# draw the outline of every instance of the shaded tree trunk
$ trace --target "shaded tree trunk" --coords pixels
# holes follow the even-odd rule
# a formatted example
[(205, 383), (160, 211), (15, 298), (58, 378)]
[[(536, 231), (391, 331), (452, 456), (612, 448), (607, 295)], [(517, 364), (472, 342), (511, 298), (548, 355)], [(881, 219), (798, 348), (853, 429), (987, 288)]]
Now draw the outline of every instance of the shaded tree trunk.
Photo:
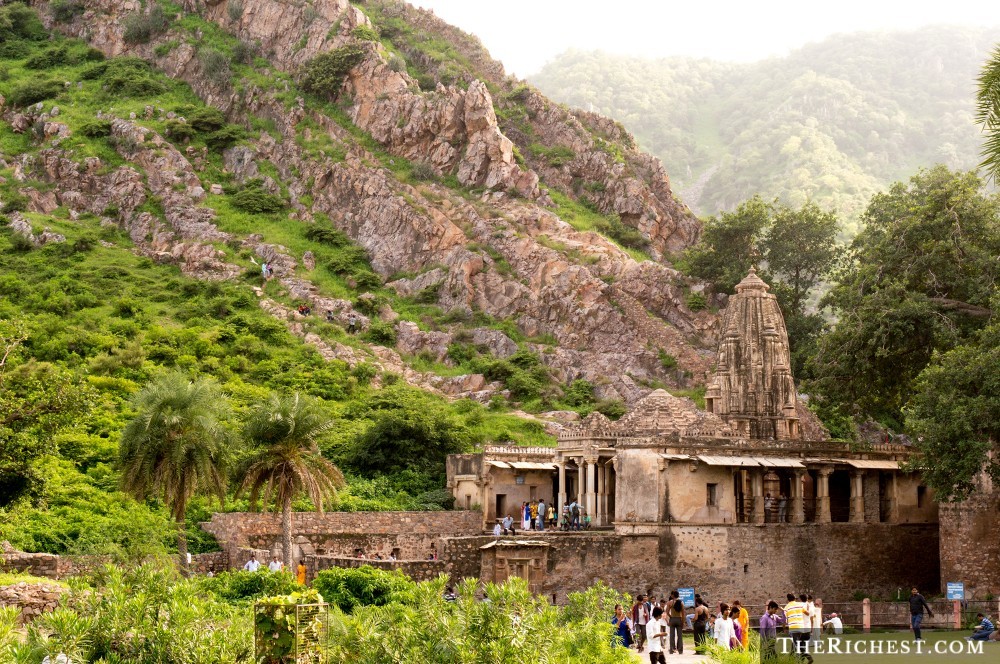
[(179, 513), (175, 515), (175, 521), (177, 525), (177, 545), (180, 562), (179, 568), (183, 577), (188, 577), (190, 573), (189, 567), (187, 559), (188, 554), (188, 550), (186, 534), (185, 511), (185, 501), (181, 501)]
[(282, 540), (283, 554), (285, 570), (290, 571), (293, 569), (292, 564), (292, 502), (291, 495), (286, 495), (283, 500), (282, 511)]

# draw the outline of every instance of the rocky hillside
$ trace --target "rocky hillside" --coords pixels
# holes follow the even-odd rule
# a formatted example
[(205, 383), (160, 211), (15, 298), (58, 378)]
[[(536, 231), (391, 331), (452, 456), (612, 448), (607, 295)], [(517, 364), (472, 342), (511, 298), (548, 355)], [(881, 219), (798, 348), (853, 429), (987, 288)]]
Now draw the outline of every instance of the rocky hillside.
[[(101, 103), (79, 102), (92, 80), (64, 80), (39, 95), (5, 99), (2, 118), (14, 132), (30, 135), (32, 150), (21, 154), (5, 151), (29, 222), (44, 226), (44, 216), (64, 208), (72, 219), (88, 213), (127, 230), (138, 252), (205, 280), (233, 280), (262, 260), (273, 265), (274, 281), (258, 291), (260, 305), (328, 357), (354, 365), (363, 362), (433, 391), (488, 400), (506, 387), (480, 374), (454, 375), (455, 345), (472, 344), (474, 352), (503, 357), (522, 347), (537, 353), (558, 381), (590, 380), (600, 397), (633, 401), (654, 385), (700, 382), (710, 362), (718, 301), (690, 296), (702, 288), (669, 267), (669, 256), (698, 240), (699, 222), (672, 196), (668, 178), (658, 161), (638, 151), (622, 126), (598, 116), (569, 111), (505, 74), (476, 41), (426, 13), (395, 2), (228, 0), (175, 4), (106, 0), (60, 0), (34, 3), (47, 27), (80, 40), (135, 71), (136, 57), (183, 83), (234, 126), (211, 128), (216, 139), (200, 139), (206, 112), (173, 105), (155, 89), (130, 95), (148, 100), (140, 111), (120, 112), (113, 86), (135, 84), (133, 73), (103, 78)], [(292, 308), (302, 302), (344, 324), (353, 316), (367, 329), (394, 327), (381, 344), (349, 345), (307, 327)], [(315, 264), (325, 246), (345, 235), (368, 255), (374, 275)], [(429, 316), (397, 311), (399, 298), (436, 306), (445, 315)], [(287, 211), (276, 221), (231, 214), (237, 196), (255, 212)], [(513, 322), (510, 335), (480, 324), (483, 320)], [(22, 233), (34, 243), (45, 240), (17, 214)], [(390, 286), (396, 299), (358, 293)], [(97, 150), (79, 136), (100, 136), (103, 147)]]

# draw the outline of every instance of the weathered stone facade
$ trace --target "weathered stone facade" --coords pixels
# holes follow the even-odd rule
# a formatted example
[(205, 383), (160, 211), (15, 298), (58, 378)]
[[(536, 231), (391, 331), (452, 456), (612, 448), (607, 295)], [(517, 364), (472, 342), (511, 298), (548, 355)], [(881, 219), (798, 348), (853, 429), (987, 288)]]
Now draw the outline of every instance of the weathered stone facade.
[(949, 582), (965, 582), (967, 599), (982, 599), (989, 595), (1000, 596), (1000, 493), (993, 491), (987, 482), (976, 495), (965, 501), (954, 504), (942, 504), (940, 508), (940, 540), (941, 580), (943, 584)]

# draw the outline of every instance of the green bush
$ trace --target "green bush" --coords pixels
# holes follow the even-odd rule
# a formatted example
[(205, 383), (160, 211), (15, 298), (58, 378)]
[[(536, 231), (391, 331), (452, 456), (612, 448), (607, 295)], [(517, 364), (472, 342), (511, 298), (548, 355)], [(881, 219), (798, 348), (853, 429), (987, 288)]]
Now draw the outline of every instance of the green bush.
[(399, 570), (389, 571), (377, 569), (367, 565), (357, 568), (335, 568), (319, 571), (311, 586), (321, 594), (325, 601), (340, 608), (343, 612), (350, 613), (358, 606), (382, 606), (402, 598), (413, 589), (414, 583)]
[(413, 163), (410, 174), (413, 179), (420, 181), (429, 181), (437, 179), (437, 174), (433, 166), (427, 162), (423, 161), (418, 161)]
[[(221, 151), (233, 145), (246, 138), (246, 132), (243, 128), (236, 125), (226, 125), (220, 129), (209, 134), (205, 138), (206, 145), (210, 148), (216, 151)], [(282, 208), (285, 203), (282, 200)]]
[(72, 21), (78, 14), (82, 13), (84, 9), (78, 0), (53, 0), (49, 4), (53, 19), (59, 23), (66, 23)]
[(59, 45), (50, 47), (36, 53), (27, 59), (25, 63), (25, 68), (37, 70), (48, 69), (69, 64), (74, 64), (73, 59), (65, 43)]
[(301, 70), (300, 81), (303, 88), (306, 92), (334, 101), (338, 96), (345, 77), (351, 70), (365, 58), (366, 51), (363, 46), (356, 44), (349, 44), (329, 52), (321, 54), (306, 63)]
[(285, 571), (274, 573), (262, 568), (255, 572), (242, 570), (224, 571), (219, 573), (214, 577), (201, 580), (202, 587), (227, 602), (239, 602), (251, 600), (267, 596), (287, 594), (297, 589), (297, 584), (292, 573)]
[(366, 25), (359, 25), (351, 32), (352, 36), (358, 39), (367, 41), (378, 42), (379, 40), (379, 34), (373, 27)]
[(225, 115), (218, 108), (208, 106), (194, 108), (190, 107), (184, 107), (176, 110), (183, 115), (184, 115), (187, 121), (197, 132), (204, 133), (216, 131), (222, 128), (226, 123)]
[(166, 135), (176, 142), (184, 142), (193, 139), (197, 134), (196, 130), (188, 123), (177, 119), (171, 119), (166, 122), (165, 131)]
[(201, 63), (204, 74), (211, 80), (218, 85), (228, 82), (232, 75), (229, 57), (216, 49), (206, 48), (199, 51), (199, 59)]
[(260, 51), (259, 44), (240, 40), (233, 46), (232, 53), (232, 57), (235, 62), (248, 65), (253, 63)]
[(662, 349), (658, 349), (658, 355), (662, 368), (669, 371), (675, 369), (678, 365), (676, 358), (665, 350), (661, 348)]
[(45, 100), (57, 97), (63, 90), (64, 86), (56, 80), (32, 80), (17, 85), (9, 94), (7, 100), (11, 105), (22, 108)]
[(124, 30), (123, 37), (125, 42), (130, 44), (147, 43), (154, 37), (166, 32), (170, 24), (170, 19), (159, 4), (154, 4), (147, 13), (140, 9), (128, 16), (123, 20)]
[(253, 214), (265, 214), (279, 212), (287, 206), (285, 200), (279, 196), (267, 192), (259, 188), (245, 188), (230, 197), (230, 202), (236, 209)]
[(348, 235), (338, 229), (314, 225), (308, 227), (305, 233), (305, 237), (312, 241), (336, 248), (351, 246), (353, 243)]
[(575, 407), (582, 407), (590, 405), (594, 403), (594, 385), (585, 379), (576, 379), (565, 389), (564, 400), (568, 405)]
[(111, 122), (107, 120), (99, 119), (84, 122), (78, 130), (79, 134), (87, 137), (96, 138), (109, 136), (111, 132)]
[(167, 90), (166, 84), (155, 75), (150, 65), (142, 59), (133, 57), (122, 57), (110, 60), (95, 67), (90, 71), (100, 71), (99, 78), (103, 81), (105, 92), (110, 95), (116, 97), (142, 98), (161, 94)]
[(367, 330), (363, 333), (362, 338), (368, 342), (389, 347), (395, 346), (397, 339), (397, 332), (394, 326), (390, 323), (379, 320), (372, 320)]
[(688, 295), (686, 299), (686, 306), (692, 311), (699, 311), (704, 310), (707, 306), (707, 301), (705, 297), (702, 293), (693, 292)]
[(0, 7), (0, 42), (13, 42), (17, 40), (40, 41), (48, 39), (48, 33), (41, 22), (36, 12), (21, 3), (13, 3)]

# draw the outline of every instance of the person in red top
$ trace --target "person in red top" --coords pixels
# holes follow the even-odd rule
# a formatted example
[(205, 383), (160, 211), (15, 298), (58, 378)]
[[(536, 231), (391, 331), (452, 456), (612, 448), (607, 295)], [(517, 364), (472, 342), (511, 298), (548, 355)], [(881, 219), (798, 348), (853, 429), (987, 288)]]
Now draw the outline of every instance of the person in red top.
[(646, 639), (646, 626), (650, 618), (650, 608), (644, 595), (638, 594), (635, 602), (632, 607), (631, 612), (632, 622), (635, 628), (635, 641), (638, 653), (643, 652)]

